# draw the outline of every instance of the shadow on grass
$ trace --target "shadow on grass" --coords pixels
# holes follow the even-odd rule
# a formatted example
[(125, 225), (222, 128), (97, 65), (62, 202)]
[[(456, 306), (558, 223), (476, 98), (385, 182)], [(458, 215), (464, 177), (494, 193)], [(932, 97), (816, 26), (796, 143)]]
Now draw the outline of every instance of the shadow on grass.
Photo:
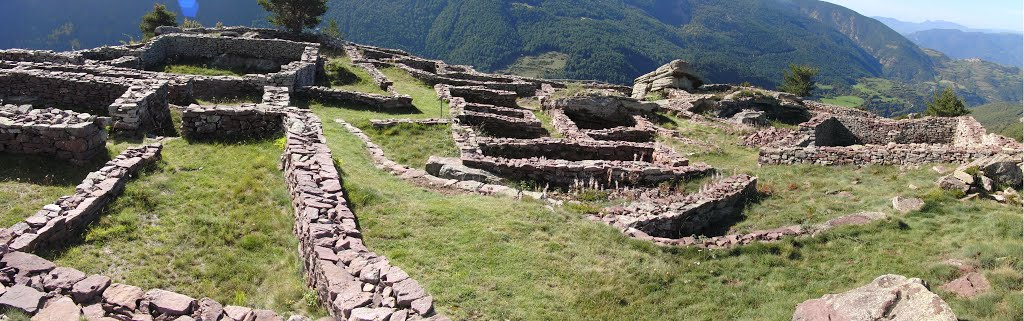
[(105, 148), (91, 160), (83, 164), (76, 164), (50, 156), (0, 153), (0, 176), (0, 181), (19, 181), (33, 184), (51, 186), (73, 186), (78, 184), (91, 172), (102, 167), (102, 165), (111, 159)]

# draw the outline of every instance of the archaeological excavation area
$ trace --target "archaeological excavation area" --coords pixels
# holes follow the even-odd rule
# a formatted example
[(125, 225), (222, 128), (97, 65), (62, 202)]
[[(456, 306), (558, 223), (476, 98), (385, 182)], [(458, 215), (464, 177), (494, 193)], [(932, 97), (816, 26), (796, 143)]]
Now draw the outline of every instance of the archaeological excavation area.
[[(820, 320), (851, 318), (860, 310), (942, 319), (1001, 320), (1021, 312), (1021, 142), (987, 132), (973, 117), (892, 119), (760, 88), (706, 83), (680, 59), (638, 78), (633, 87), (593, 82), (559, 81), (489, 73), (396, 50), (353, 43), (323, 35), (241, 27), (183, 29), (160, 26), (157, 37), (140, 44), (61, 52), (13, 49), (0, 51), (0, 184), (0, 310), (11, 320), (318, 320), (682, 320), (767, 319)], [(231, 73), (221, 76), (179, 73), (183, 66)], [(857, 299), (858, 295), (888, 298), (884, 306)], [(935, 309), (914, 310), (926, 301)]]

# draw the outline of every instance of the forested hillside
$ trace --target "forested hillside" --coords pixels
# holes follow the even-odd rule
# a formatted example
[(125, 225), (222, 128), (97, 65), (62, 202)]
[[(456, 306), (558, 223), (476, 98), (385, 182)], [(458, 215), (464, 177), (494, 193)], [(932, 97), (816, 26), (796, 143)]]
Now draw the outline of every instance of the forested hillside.
[[(328, 0), (329, 10), (323, 20), (337, 19), (345, 38), (356, 42), (401, 49), (452, 63), (473, 65), (484, 71), (505, 71), (552, 78), (592, 79), (627, 84), (636, 77), (676, 58), (688, 61), (709, 83), (749, 83), (774, 89), (789, 64), (808, 64), (822, 70), (816, 80), (825, 85), (817, 94), (830, 97), (841, 96), (886, 116), (924, 110), (923, 101), (937, 88), (952, 86), (973, 105), (999, 101), (1020, 101), (1022, 95), (1020, 70), (977, 61), (956, 60), (921, 48), (878, 21), (840, 6), (815, 0), (395, 0), (388, 1)], [(0, 30), (8, 31), (0, 39), (0, 46), (63, 50), (119, 43), (132, 35), (139, 39), (138, 18), (153, 6), (151, 1), (105, 0), (77, 1), (65, 0), (0, 0)], [(220, 21), (230, 25), (267, 26), (264, 13), (254, 0), (200, 1), (198, 20), (209, 27)], [(177, 2), (162, 0), (171, 10), (178, 11)]]
[(972, 109), (972, 115), (980, 122), (985, 125), (988, 131), (1015, 138), (1019, 141), (1024, 141), (1024, 123), (1022, 123), (1022, 117), (1024, 117), (1024, 113), (1021, 102), (1015, 102), (1013, 103), (998, 103), (983, 105)]

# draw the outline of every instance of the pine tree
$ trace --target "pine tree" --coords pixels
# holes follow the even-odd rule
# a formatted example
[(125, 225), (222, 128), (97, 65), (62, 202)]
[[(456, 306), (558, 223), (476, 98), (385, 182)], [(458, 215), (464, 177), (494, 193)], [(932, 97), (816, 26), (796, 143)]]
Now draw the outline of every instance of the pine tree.
[(951, 87), (948, 87), (940, 93), (936, 93), (931, 101), (927, 103), (927, 108), (924, 114), (928, 116), (947, 117), (955, 117), (970, 114), (970, 110), (966, 108), (963, 100), (959, 98)]
[(326, 0), (258, 0), (258, 2), (263, 8), (271, 13), (269, 20), (272, 24), (282, 27), (289, 31), (296, 32), (300, 32), (305, 28), (311, 28), (317, 26), (321, 21), (320, 17), (325, 13), (327, 9)]
[(164, 5), (160, 4), (154, 4), (153, 10), (142, 17), (142, 21), (140, 24), (140, 28), (144, 36), (144, 39), (149, 39), (155, 36), (155, 31), (158, 26), (177, 26), (176, 19), (176, 15), (172, 12), (168, 11)]
[(341, 31), (336, 19), (335, 18), (331, 18), (328, 23), (328, 26), (324, 29), (323, 33), (334, 38), (341, 39), (342, 37)]
[(803, 97), (810, 96), (816, 85), (813, 78), (818, 74), (819, 70), (807, 65), (801, 65), (791, 64), (788, 70), (784, 72), (784, 82), (779, 88), (783, 91)]

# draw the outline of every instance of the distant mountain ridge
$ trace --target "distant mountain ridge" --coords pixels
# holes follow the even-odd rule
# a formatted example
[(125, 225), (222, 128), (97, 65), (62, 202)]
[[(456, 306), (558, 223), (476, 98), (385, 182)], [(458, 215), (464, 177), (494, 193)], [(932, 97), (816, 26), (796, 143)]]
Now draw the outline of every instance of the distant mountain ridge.
[(997, 33), (1003, 33), (1024, 34), (1024, 30), (1019, 29), (1015, 30), (985, 29), (972, 28), (957, 23), (941, 20), (929, 20), (922, 22), (910, 22), (888, 17), (874, 16), (872, 18), (877, 20), (885, 24), (894, 30), (902, 34), (909, 34), (921, 31), (937, 29), (947, 29), (958, 30), (968, 32)]
[[(510, 70), (525, 71), (552, 78), (594, 79), (629, 85), (634, 78), (672, 60), (684, 59), (710, 83), (749, 83), (770, 88), (777, 85), (789, 64), (808, 64), (821, 69), (818, 82), (848, 91), (868, 79), (884, 79), (912, 89), (901, 102), (886, 101), (890, 106), (880, 107), (882, 99), (870, 101), (865, 107), (885, 113), (918, 111), (924, 108), (920, 101), (938, 87), (955, 86), (973, 105), (1009, 99), (1020, 100), (1020, 69), (1008, 69), (953, 59), (923, 49), (883, 23), (834, 4), (813, 0), (400, 0), (387, 1), (329, 0), (329, 10), (323, 20), (336, 19), (346, 39), (361, 43), (399, 49), (452, 63), (473, 65), (484, 71)], [(138, 34), (138, 20), (153, 4), (126, 0), (0, 0), (0, 30), (11, 31), (0, 37), (0, 46), (66, 50), (74, 44), (83, 49), (127, 39), (126, 34)], [(229, 25), (266, 26), (265, 14), (253, 0), (202, 1), (197, 18), (208, 27), (220, 20)], [(69, 21), (75, 25), (66, 34), (60, 26)], [(160, 0), (177, 12), (176, 2)], [(102, 14), (90, 13), (101, 7)]]
[(933, 29), (910, 33), (907, 38), (923, 47), (937, 50), (953, 58), (962, 59), (976, 58), (1009, 66), (1024, 67), (1024, 36), (1010, 33), (995, 34), (991, 33), (972, 32), (950, 29)]

